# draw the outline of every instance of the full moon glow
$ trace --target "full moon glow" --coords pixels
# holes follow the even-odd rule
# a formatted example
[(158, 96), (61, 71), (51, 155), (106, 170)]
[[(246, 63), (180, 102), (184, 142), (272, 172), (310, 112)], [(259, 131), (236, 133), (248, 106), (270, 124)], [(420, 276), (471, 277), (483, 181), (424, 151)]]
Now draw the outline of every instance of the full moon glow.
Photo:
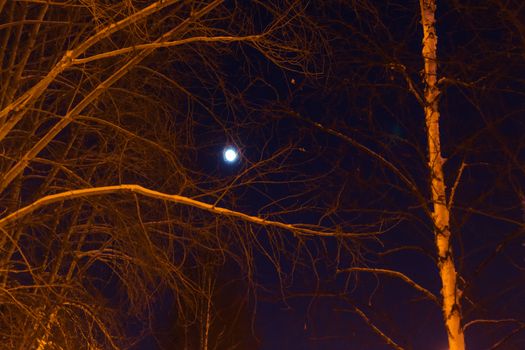
[(232, 147), (228, 147), (224, 149), (223, 153), (223, 157), (226, 162), (231, 163), (235, 162), (238, 158), (238, 153), (236, 149)]

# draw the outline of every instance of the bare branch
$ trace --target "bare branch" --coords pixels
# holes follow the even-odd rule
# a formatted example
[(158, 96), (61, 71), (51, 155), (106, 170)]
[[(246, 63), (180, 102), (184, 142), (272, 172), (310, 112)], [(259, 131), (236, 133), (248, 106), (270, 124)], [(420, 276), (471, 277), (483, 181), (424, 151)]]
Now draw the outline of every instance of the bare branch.
[(437, 304), (440, 305), (438, 298), (431, 292), (427, 289), (423, 287), (404, 274), (398, 271), (385, 269), (373, 268), (352, 267), (350, 268), (342, 269), (337, 271), (337, 273), (363, 272), (366, 272), (382, 274), (401, 279), (408, 284), (417, 290), (422, 293)]
[(360, 236), (369, 236), (369, 234), (355, 233), (344, 233), (315, 230), (304, 228), (299, 224), (288, 224), (276, 221), (269, 220), (224, 208), (219, 207), (179, 195), (172, 195), (152, 190), (143, 187), (139, 185), (129, 184), (98, 187), (72, 190), (43, 197), (32, 203), (1, 219), (0, 220), (0, 226), (6, 226), (44, 206), (67, 200), (112, 194), (120, 192), (130, 192), (140, 194), (149, 197), (194, 207), (216, 214), (230, 217), (234, 217), (248, 222), (263, 226), (271, 226), (279, 228), (299, 234), (330, 237), (339, 236), (359, 237)]
[(400, 346), (389, 337), (374, 324), (362, 310), (355, 306), (353, 306), (354, 311), (362, 318), (373, 331), (377, 334), (390, 346), (397, 350), (404, 350), (404, 348)]
[(3, 109), (0, 113), (0, 120), (5, 118), (13, 111), (18, 112), (8, 123), (4, 124), (0, 130), (0, 140), (2, 140), (5, 136), (24, 115), (28, 106), (40, 96), (57, 76), (66, 69), (71, 66), (72, 60), (80, 55), (101, 40), (122, 29), (178, 1), (179, 0), (161, 0), (152, 4), (130, 16), (127, 17), (118, 22), (110, 24), (85, 41), (76, 48), (66, 52), (62, 58), (49, 72), (43, 79), (18, 98)]
[(415, 182), (405, 175), (398, 167), (381, 155), (351, 137), (331, 128), (325, 126), (320, 123), (311, 120), (302, 116), (298, 113), (294, 111), (290, 111), (289, 114), (295, 118), (308, 123), (316, 128), (339, 138), (359, 149), (373, 158), (378, 160), (400, 178), (409, 188), (422, 202), (422, 204), (425, 203)]
[(469, 327), (473, 325), (480, 324), (487, 324), (508, 323), (516, 323), (525, 326), (525, 322), (521, 321), (517, 319), (478, 319), (467, 322), (463, 327), (463, 330), (465, 330)]
[[(150, 54), (155, 49), (149, 48), (142, 51), (127, 62), (114, 73), (95, 88), (46, 133), (20, 160), (5, 173), (0, 182), (0, 193), (2, 193), (6, 188), (26, 167), (29, 162), (35, 157), (66, 127), (71, 123), (74, 117), (81, 113), (90, 104), (94, 101), (111, 86), (124, 76), (137, 64)], [(158, 38), (155, 42), (162, 42), (171, 36), (175, 32), (188, 25), (189, 21), (199, 17), (203, 16), (217, 6), (221, 2), (216, 0), (205, 7), (198, 12)], [(11, 128), (5, 130), (2, 128), (0, 131), (0, 141)], [(3, 125), (8, 125), (11, 121)], [(15, 126), (12, 123), (11, 127)], [(68, 58), (72, 59), (72, 56)]]
[(452, 187), (447, 206), (450, 209), (452, 207), (456, 191), (464, 169), (466, 165), (466, 164), (463, 160), (457, 174), (453, 187)]
[(102, 53), (83, 58), (73, 59), (72, 64), (75, 65), (88, 63), (97, 60), (104, 59), (131, 52), (148, 49), (154, 49), (177, 46), (197, 42), (221, 42), (225, 43), (236, 42), (241, 42), (245, 41), (250, 42), (256, 41), (264, 35), (250, 35), (248, 36), (216, 36), (212, 37), (202, 36), (191, 37), (175, 41), (171, 41), (154, 43), (143, 44)]
[(425, 102), (423, 96), (423, 95), (416, 87), (412, 79), (408, 74), (406, 71), (406, 67), (404, 65), (395, 63), (392, 63), (387, 66), (391, 69), (396, 70), (402, 74), (404, 78), (407, 83), (409, 90), (415, 97), (421, 106), (425, 106)]

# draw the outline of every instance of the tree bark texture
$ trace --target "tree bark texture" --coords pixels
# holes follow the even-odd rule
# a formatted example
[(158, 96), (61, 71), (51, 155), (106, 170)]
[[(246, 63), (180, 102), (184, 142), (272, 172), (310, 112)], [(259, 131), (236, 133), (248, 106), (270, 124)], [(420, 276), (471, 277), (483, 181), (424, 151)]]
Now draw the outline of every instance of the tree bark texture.
[(442, 310), (448, 337), (449, 350), (465, 350), (464, 336), (461, 323), (460, 294), (457, 283), (457, 273), (453, 258), (451, 243), (450, 214), (446, 198), (446, 189), (443, 171), (443, 158), (441, 154), (439, 123), (439, 100), (440, 90), (437, 77), (437, 40), (435, 15), (436, 9), (436, 0), (420, 0), (421, 22), (423, 29), (423, 42), (422, 55), (424, 59), (425, 103), (424, 108), (428, 142), (428, 163), (431, 181), (431, 191), (433, 206), (432, 218), (434, 226), (435, 240), (438, 259), (438, 267), (442, 285), (441, 293), (442, 299)]

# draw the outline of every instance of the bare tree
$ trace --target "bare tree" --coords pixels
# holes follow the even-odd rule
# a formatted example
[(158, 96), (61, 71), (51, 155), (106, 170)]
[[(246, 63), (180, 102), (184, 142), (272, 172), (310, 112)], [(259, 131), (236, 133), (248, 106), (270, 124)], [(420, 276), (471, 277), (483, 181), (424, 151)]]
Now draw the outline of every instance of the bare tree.
[[(389, 347), (397, 349), (445, 346), (433, 329), (442, 326), (450, 349), (479, 348), (519, 347), (524, 323), (516, 299), (520, 294), (520, 243), (523, 238), (523, 222), (520, 218), (520, 196), (523, 179), (522, 154), (523, 150), (522, 123), (517, 115), (523, 110), (522, 82), (523, 76), (520, 23), (515, 15), (524, 9), (516, 3), (478, 5), (470, 2), (464, 4), (421, 0), (418, 7), (395, 1), (382, 4), (363, 1), (326, 7), (327, 13), (340, 15), (333, 25), (334, 64), (325, 84), (325, 95), (320, 99), (318, 90), (311, 89), (312, 95), (296, 93), (302, 104), (292, 98), (289, 108), (281, 112), (283, 117), (297, 120), (318, 139), (330, 137), (340, 144), (337, 172), (324, 183), (339, 184), (333, 211), (352, 222), (377, 222), (379, 218), (399, 219), (399, 225), (376, 236), (383, 244), (365, 244), (360, 261), (337, 262), (338, 273), (346, 277), (343, 294), (319, 292), (318, 297), (342, 298), (352, 304), (348, 311), (367, 325)], [(501, 286), (497, 293), (486, 286), (492, 283)], [(500, 268), (500, 276), (490, 271), (490, 265)], [(442, 318), (438, 320), (435, 311), (441, 309)], [(508, 304), (504, 311), (495, 305)], [(492, 331), (481, 335), (484, 326)], [(313, 101), (322, 107), (313, 110)]]
[[(220, 310), (221, 271), (232, 264), (242, 284), (256, 289), (261, 261), (273, 268), (279, 289), (259, 293), (256, 298), (271, 297), (286, 303), (294, 297), (307, 296), (309, 303), (304, 329), (315, 329), (315, 302), (326, 297), (337, 301), (334, 312), (352, 314), (347, 328), (367, 328), (391, 349), (422, 348), (438, 327), (452, 350), (478, 346), (475, 329), (494, 330), (482, 346), (511, 346), (525, 325), (515, 300), (520, 283), (488, 273), (491, 266), (514, 271), (516, 280), (523, 268), (514, 247), (523, 237), (523, 135), (507, 138), (507, 132), (524, 129), (518, 115), (522, 108), (523, 35), (519, 4), (494, 2), (482, 4), (421, 0), (419, 5), (390, 1), (382, 4), (369, 1), (342, 2), (260, 1), (78, 1), (0, 0), (1, 85), (0, 98), (0, 210), (0, 338), (7, 349), (131, 348), (155, 332), (156, 309), (164, 298), (173, 302), (176, 343), (182, 347), (207, 349), (235, 346), (224, 319), (242, 319), (245, 324), (251, 315), (227, 315)], [(210, 160), (228, 143), (240, 147), (242, 162), (233, 172)], [(243, 313), (260, 299), (245, 297), (238, 302)], [(488, 280), (507, 287), (493, 292), (480, 287)], [(514, 305), (500, 310), (496, 299)], [(421, 336), (405, 331), (410, 324)], [(482, 237), (473, 244), (472, 232)]]
[[(0, 139), (2, 150), (0, 190), (2, 198), (0, 337), (7, 348), (28, 349), (128, 348), (150, 333), (155, 303), (165, 293), (172, 293), (181, 327), (199, 326), (198, 348), (213, 348), (210, 340), (213, 307), (214, 275), (226, 261), (234, 260), (247, 267), (242, 271), (250, 280), (252, 256), (262, 234), (280, 231), (291, 235), (331, 235), (329, 230), (285, 223), (268, 217), (222, 208), (235, 202), (237, 187), (248, 185), (275, 171), (272, 167), (291, 151), (284, 148), (251, 163), (241, 176), (224, 178), (208, 175), (199, 155), (207, 147), (213, 147), (218, 135), (234, 141), (224, 113), (254, 113), (256, 106), (238, 102), (229, 82), (237, 72), (228, 66), (228, 59), (240, 61), (244, 80), (255, 81), (259, 67), (251, 61), (266, 62), (280, 69), (314, 74), (317, 70), (317, 53), (322, 42), (300, 2), (254, 2), (250, 4), (218, 1), (198, 2), (189, 1), (49, 2), (25, 1), (0, 1), (2, 74)], [(207, 133), (210, 139), (203, 142), (194, 138)]]

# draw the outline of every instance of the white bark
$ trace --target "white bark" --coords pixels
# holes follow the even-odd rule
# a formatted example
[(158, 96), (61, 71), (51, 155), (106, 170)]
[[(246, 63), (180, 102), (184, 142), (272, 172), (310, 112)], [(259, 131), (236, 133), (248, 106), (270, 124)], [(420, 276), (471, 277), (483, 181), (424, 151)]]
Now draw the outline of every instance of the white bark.
[(436, 0), (420, 0), (420, 4), (423, 32), (423, 43), (422, 54), (424, 59), (425, 101), (424, 108), (428, 140), (428, 164), (430, 172), (433, 209), (432, 217), (435, 231), (435, 241), (438, 257), (438, 267), (442, 285), (441, 293), (442, 299), (442, 308), (444, 320), (447, 331), (450, 350), (465, 350), (464, 336), (461, 323), (460, 294), (457, 283), (457, 275), (451, 247), (450, 214), (446, 198), (446, 189), (443, 171), (443, 160), (441, 153), (439, 122), (439, 98), (440, 90), (437, 84), (437, 38), (435, 22)]

